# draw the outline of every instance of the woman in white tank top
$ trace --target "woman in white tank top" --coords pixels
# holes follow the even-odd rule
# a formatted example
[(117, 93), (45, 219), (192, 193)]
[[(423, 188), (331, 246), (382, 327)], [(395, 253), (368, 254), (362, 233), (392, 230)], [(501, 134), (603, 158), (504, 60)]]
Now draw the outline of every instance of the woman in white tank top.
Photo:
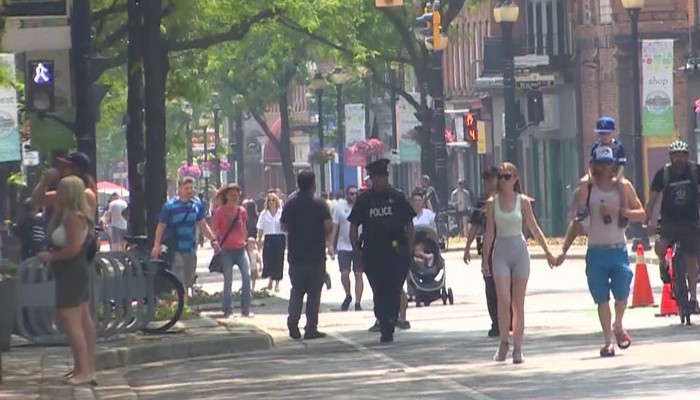
[[(501, 165), (499, 170), (497, 194), (487, 201), (486, 229), (482, 262), (482, 273), (486, 276), (493, 276), (497, 294), (499, 335), (501, 340), (494, 359), (500, 362), (505, 361), (509, 348), (509, 332), (511, 324), (511, 306), (513, 315), (512, 322), (514, 344), (513, 355), (513, 363), (518, 364), (523, 362), (522, 345), (524, 330), (524, 301), (530, 270), (530, 257), (527, 247), (527, 243), (523, 235), (523, 221), (543, 249), (551, 266), (556, 262), (547, 245), (546, 239), (536, 220), (529, 199), (522, 194), (516, 166), (507, 162)], [(493, 250), (490, 264), (488, 255)]]
[[(591, 172), (595, 182), (590, 191), (590, 197), (587, 202), (589, 207), (588, 248), (586, 255), (586, 274), (590, 293), (597, 306), (599, 318), (604, 336), (605, 344), (600, 350), (600, 357), (610, 357), (615, 355), (615, 348), (613, 338), (621, 349), (627, 349), (631, 344), (631, 339), (623, 327), (623, 318), (627, 305), (633, 273), (630, 267), (626, 247), (626, 222), (619, 219), (624, 218), (637, 222), (644, 222), (646, 217), (644, 209), (631, 183), (625, 179), (617, 180), (614, 168), (614, 156), (611, 148), (602, 146), (596, 149), (591, 158)], [(569, 226), (561, 254), (557, 259), (557, 265), (564, 261), (567, 252), (579, 230), (573, 221)], [(609, 302), (611, 291), (615, 299), (615, 319), (613, 323)]]
[(88, 204), (83, 181), (75, 176), (67, 176), (59, 182), (53, 204), (53, 213), (46, 232), (52, 243), (52, 251), (43, 252), (37, 255), (44, 263), (49, 265), (53, 273), (56, 287), (56, 296), (57, 314), (67, 335), (74, 361), (74, 370), (65, 376), (72, 385), (95, 385), (95, 331), (89, 308), (89, 297), (90, 269), (92, 265), (88, 259), (88, 237), (94, 230), (94, 220), (95, 210)]

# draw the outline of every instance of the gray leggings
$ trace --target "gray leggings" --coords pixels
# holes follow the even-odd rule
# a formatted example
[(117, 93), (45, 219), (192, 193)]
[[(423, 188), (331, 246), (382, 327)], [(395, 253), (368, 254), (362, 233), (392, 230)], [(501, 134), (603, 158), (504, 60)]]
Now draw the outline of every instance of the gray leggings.
[(505, 275), (525, 279), (529, 279), (530, 269), (530, 256), (527, 247), (527, 243), (522, 235), (502, 237), (496, 237), (494, 247), (492, 259), (492, 276), (501, 276)]

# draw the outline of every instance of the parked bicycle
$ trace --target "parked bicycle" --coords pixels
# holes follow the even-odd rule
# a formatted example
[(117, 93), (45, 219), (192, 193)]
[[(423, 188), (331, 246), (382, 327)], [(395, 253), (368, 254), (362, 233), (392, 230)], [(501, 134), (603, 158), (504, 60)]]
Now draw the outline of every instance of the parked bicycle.
[(155, 260), (151, 259), (149, 246), (150, 242), (147, 236), (125, 236), (126, 244), (126, 249), (143, 265), (147, 267), (147, 273), (155, 272), (154, 281), (154, 285), (155, 303), (153, 321), (143, 331), (149, 333), (162, 333), (167, 331), (175, 325), (183, 315), (184, 305), (185, 288), (177, 276), (170, 271), (170, 264), (166, 261), (162, 259)]
[(460, 235), (459, 222), (457, 215), (458, 214), (456, 208), (449, 206), (446, 210), (438, 212), (436, 216), (436, 222), (437, 232), (439, 237), (441, 249), (447, 250), (449, 246), (449, 239), (457, 237)]

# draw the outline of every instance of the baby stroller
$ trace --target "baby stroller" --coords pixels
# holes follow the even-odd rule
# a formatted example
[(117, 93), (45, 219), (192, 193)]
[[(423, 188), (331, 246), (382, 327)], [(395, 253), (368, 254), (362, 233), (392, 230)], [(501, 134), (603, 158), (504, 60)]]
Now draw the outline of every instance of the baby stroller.
[(444, 305), (449, 304), (454, 305), (454, 298), (452, 289), (446, 287), (446, 277), (445, 262), (440, 253), (440, 243), (438, 235), (432, 228), (418, 225), (415, 229), (415, 247), (412, 252), (412, 260), (407, 279), (407, 293), (409, 301), (415, 301), (416, 305), (423, 305), (428, 306), (434, 301), (441, 299)]

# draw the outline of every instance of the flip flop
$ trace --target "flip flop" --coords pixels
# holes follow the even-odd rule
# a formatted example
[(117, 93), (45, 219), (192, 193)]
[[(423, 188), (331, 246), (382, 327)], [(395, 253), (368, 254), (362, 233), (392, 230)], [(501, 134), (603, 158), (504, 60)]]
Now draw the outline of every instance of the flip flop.
[(614, 332), (617, 344), (620, 349), (626, 349), (630, 347), (632, 343), (632, 339), (631, 338), (625, 330), (621, 327), (615, 327)]
[(606, 358), (609, 357), (614, 357), (615, 355), (615, 350), (613, 346), (611, 345), (606, 345), (600, 349), (600, 357)]

